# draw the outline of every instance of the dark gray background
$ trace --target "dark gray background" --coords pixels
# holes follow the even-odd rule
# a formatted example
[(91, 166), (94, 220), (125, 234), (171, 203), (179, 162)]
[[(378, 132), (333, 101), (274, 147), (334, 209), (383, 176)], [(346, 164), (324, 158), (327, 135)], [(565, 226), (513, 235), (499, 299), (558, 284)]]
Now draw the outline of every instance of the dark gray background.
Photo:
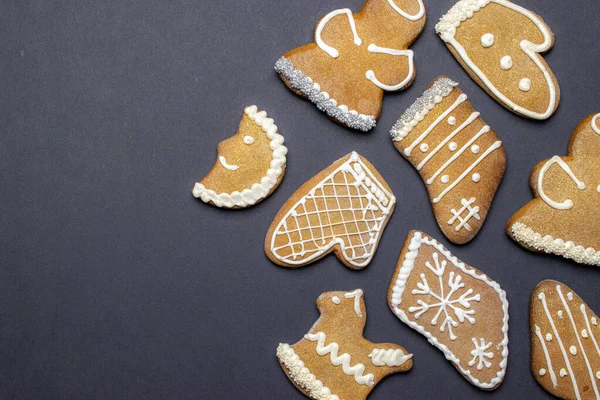
[[(368, 315), (365, 336), (374, 342), (397, 342), (414, 354), (414, 369), (388, 378), (374, 389), (370, 399), (409, 398), (534, 398), (546, 396), (529, 372), (529, 292), (544, 278), (561, 279), (599, 311), (597, 270), (558, 258), (526, 252), (504, 234), (506, 221), (532, 197), (528, 184), (531, 167), (554, 154), (565, 155), (572, 130), (587, 115), (600, 111), (598, 0), (522, 0), (518, 3), (541, 14), (556, 34), (556, 46), (546, 57), (561, 85), (561, 106), (549, 122), (528, 121), (503, 109), (470, 80), (434, 32), (434, 24), (455, 0), (426, 0), (428, 24), (414, 46), (418, 77), (406, 92), (386, 95), (378, 127), (365, 135), (338, 126), (282, 85), (272, 66), (281, 54), (310, 40), (317, 18), (338, 7), (360, 8), (362, 0), (167, 1), (163, 0), (61, 1), (3, 0), (0, 4), (0, 182), (0, 398), (5, 399), (249, 399), (303, 399), (281, 371), (274, 352), (279, 342), (297, 342), (318, 317), (314, 302), (322, 291), (364, 288)], [(510, 355), (505, 382), (493, 393), (482, 392), (467, 383), (437, 349), (397, 319), (388, 308), (385, 294), (408, 230), (421, 229), (440, 240), (461, 259), (485, 271), (506, 290), (510, 304)], [(459, 82), (475, 107), (503, 139), (509, 160), (506, 175), (481, 233), (465, 247), (448, 244), (435, 223), (422, 181), (414, 169), (395, 150), (387, 133), (395, 121), (435, 77), (444, 73)], [(288, 270), (273, 265), (262, 252), (268, 225), (282, 204), (307, 179), (353, 149), (372, 161), (393, 189), (399, 201), (371, 265), (360, 273), (348, 270), (332, 255), (304, 269)], [(274, 117), (289, 149), (287, 173), (280, 188), (262, 204), (243, 211), (221, 211), (192, 198), (191, 189), (215, 162), (217, 143), (234, 134), (245, 106), (256, 104)]]

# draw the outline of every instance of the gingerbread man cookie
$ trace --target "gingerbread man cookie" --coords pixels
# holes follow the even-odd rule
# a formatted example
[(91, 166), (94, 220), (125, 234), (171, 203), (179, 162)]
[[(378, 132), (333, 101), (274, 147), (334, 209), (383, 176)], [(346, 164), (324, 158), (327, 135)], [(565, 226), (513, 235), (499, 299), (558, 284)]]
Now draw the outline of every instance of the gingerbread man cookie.
[(598, 344), (600, 337), (600, 329), (598, 325), (598, 317), (574, 291), (564, 284), (553, 280), (544, 280), (532, 291), (530, 308), (531, 354), (531, 366), (535, 379), (547, 391), (558, 398), (578, 400), (600, 399), (600, 348)]
[(347, 8), (334, 10), (321, 19), (316, 25), (314, 42), (290, 51), (277, 61), (275, 68), (286, 85), (297, 94), (308, 99), (335, 121), (344, 126), (367, 132), (374, 127), (379, 116), (384, 92), (402, 90), (411, 84), (415, 75), (413, 52), (407, 49), (419, 35), (425, 24), (425, 8), (422, 0), (367, 0), (357, 15)]
[(472, 78), (493, 98), (510, 111), (529, 118), (541, 120), (549, 118), (557, 109), (560, 99), (560, 89), (556, 78), (540, 53), (545, 53), (553, 46), (554, 36), (551, 30), (538, 15), (507, 0), (459, 0), (440, 21), (436, 26), (436, 31), (455, 57)]
[(350, 292), (324, 292), (317, 300), (317, 307), (321, 315), (306, 335), (295, 345), (280, 344), (277, 349), (277, 356), (284, 371), (293, 384), (308, 397), (317, 400), (364, 400), (378, 383), (387, 376), (394, 373), (405, 372), (412, 368), (412, 354), (408, 354), (404, 348), (394, 344), (384, 343), (378, 344), (370, 342), (362, 335), (366, 321), (366, 309), (361, 288)]
[(369, 264), (377, 248), (380, 238), (394, 209), (396, 199), (388, 185), (370, 162), (354, 152), (335, 162), (300, 187), (283, 206), (272, 222), (265, 240), (265, 253), (276, 264), (287, 267), (296, 268), (312, 263), (333, 251), (346, 266), (353, 269), (362, 269)]
[(214, 206), (226, 208), (245, 208), (256, 204), (263, 200), (276, 190), (283, 178), (285, 172), (287, 148), (283, 144), (285, 139), (279, 133), (273, 119), (269, 118), (264, 110), (259, 112), (256, 106), (251, 106), (246, 108), (236, 135), (220, 143), (218, 147), (218, 158), (209, 174), (196, 184), (192, 192), (195, 197)]
[(562, 256), (583, 264), (600, 266), (600, 113), (586, 117), (575, 129), (569, 145), (569, 157), (555, 156), (536, 165), (530, 177), (530, 182), (535, 198), (518, 211), (508, 222), (507, 233), (517, 242), (528, 249)]

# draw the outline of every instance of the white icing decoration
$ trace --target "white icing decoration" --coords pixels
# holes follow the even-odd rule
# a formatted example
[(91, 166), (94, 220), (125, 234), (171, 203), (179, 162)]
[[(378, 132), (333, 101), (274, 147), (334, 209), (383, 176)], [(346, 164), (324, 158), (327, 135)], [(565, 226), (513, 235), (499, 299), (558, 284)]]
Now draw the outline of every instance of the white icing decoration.
[(572, 292), (568, 292), (567, 295), (567, 299), (571, 301), (572, 301), (574, 297), (573, 298), (573, 294)]
[(477, 145), (473, 145), (471, 148), (471, 152), (474, 154), (478, 154), (480, 150), (480, 147)]
[(250, 189), (245, 189), (240, 192), (235, 190), (233, 193), (222, 193), (218, 194), (213, 190), (207, 188), (201, 183), (196, 183), (192, 192), (195, 198), (199, 198), (206, 203), (211, 202), (218, 207), (222, 207), (231, 208), (236, 206), (241, 207), (245, 207), (254, 204), (267, 196), (278, 182), (286, 162), (287, 149), (283, 144), (285, 139), (279, 133), (273, 119), (267, 117), (267, 115), (265, 111), (257, 112), (257, 106), (250, 106), (245, 109), (245, 114), (259, 126), (260, 126), (270, 140), (270, 147), (273, 151), (270, 166), (265, 175), (258, 183), (254, 183)]
[(450, 177), (447, 175), (443, 175), (440, 180), (441, 180), (442, 184), (443, 182), (444, 184), (449, 182)]
[(337, 305), (339, 305), (341, 303), (341, 299), (337, 296), (333, 296), (332, 298), (332, 302)]
[(597, 189), (597, 190), (600, 194), (600, 184)]
[(232, 165), (228, 164), (225, 157), (223, 156), (219, 156), (219, 161), (222, 166), (228, 170), (233, 171), (235, 171), (239, 169), (240, 167), (236, 165)]
[(559, 373), (560, 373), (560, 376), (563, 377), (567, 376), (567, 371), (563, 368), (562, 368)]
[(349, 22), (354, 38), (354, 45), (360, 46), (362, 42), (357, 32), (354, 17), (350, 9), (346, 8), (335, 10), (326, 15), (320, 22), (317, 27), (315, 33), (315, 39), (317, 46), (327, 53), (330, 56), (334, 58), (339, 58), (339, 51), (323, 42), (321, 38), (322, 31), (331, 19), (339, 15), (346, 14), (348, 18)]
[(355, 291), (345, 293), (344, 296), (346, 298), (354, 298), (354, 309), (356, 314), (360, 317), (362, 317), (362, 314), (360, 306), (360, 301), (364, 292), (360, 289), (353, 290)]
[(401, 9), (395, 4), (394, 0), (388, 0), (389, 5), (399, 14), (405, 18), (412, 21), (416, 21), (422, 18), (425, 13), (425, 8), (422, 0), (416, 0), (419, 6), (419, 10), (416, 14), (412, 15), (407, 13)]
[(477, 361), (477, 370), (481, 371), (484, 366), (489, 369), (492, 364), (488, 359), (493, 359), (494, 355), (493, 351), (485, 352), (492, 347), (492, 341), (486, 344), (484, 339), (481, 337), (479, 345), (475, 338), (472, 338), (472, 341), (475, 347), (476, 348), (469, 353), (474, 357), (468, 364), (472, 368)]
[[(600, 356), (600, 349), (599, 347), (593, 331), (592, 330), (588, 318), (585, 304), (582, 303), (580, 306), (580, 310), (586, 324), (586, 329), (584, 329), (591, 339), (597, 352), (598, 356)], [(596, 375), (600, 380), (600, 377), (598, 377), (598, 371)], [(596, 319), (592, 316), (592, 320)], [(586, 338), (586, 336), (583, 337)]]
[(503, 70), (508, 70), (512, 68), (513, 64), (513, 62), (512, 57), (507, 55), (507, 56), (502, 57), (500, 61), (500, 68)]
[(528, 92), (531, 88), (531, 83), (530, 79), (526, 78), (524, 78), (520, 80), (519, 84), (519, 88), (521, 91)]
[(546, 195), (543, 189), (543, 183), (546, 171), (555, 163), (559, 165), (562, 169), (574, 182), (579, 190), (585, 190), (585, 183), (581, 182), (574, 174), (569, 166), (559, 156), (555, 156), (546, 162), (546, 163), (540, 170), (538, 176), (537, 189), (539, 197), (552, 207), (559, 210), (568, 210), (574, 207), (573, 200), (567, 199), (560, 203), (554, 201)]
[[(464, 227), (467, 231), (471, 231), (471, 227), (467, 222), (472, 218), (476, 218), (474, 219), (480, 220), (481, 218), (478, 213), (480, 209), (479, 206), (471, 207), (477, 199), (473, 197), (469, 200), (463, 198), (461, 201), (462, 208), (457, 211), (455, 209), (451, 209), (451, 213), (453, 216), (448, 222), (449, 225), (453, 225), (456, 220), (460, 223), (455, 227), (455, 231), (457, 232)], [(463, 219), (462, 214), (466, 212), (468, 214)]]
[(351, 367), (351, 357), (348, 353), (344, 353), (338, 356), (339, 346), (336, 342), (332, 342), (325, 347), (326, 335), (324, 332), (319, 332), (315, 334), (308, 333), (303, 337), (312, 342), (317, 342), (316, 351), (319, 356), (330, 355), (330, 361), (333, 366), (341, 366), (345, 375), (354, 376), (355, 382), (360, 385), (365, 385), (370, 387), (374, 385), (374, 375), (371, 373), (364, 375), (365, 367), (362, 363), (358, 363)]
[(600, 380), (600, 371), (597, 371), (596, 374), (596, 378)]
[(408, 58), (408, 63), (409, 69), (406, 78), (399, 83), (392, 86), (381, 83), (376, 77), (373, 70), (367, 70), (365, 77), (375, 85), (385, 91), (397, 91), (404, 88), (414, 77), (415, 70), (414, 65), (414, 52), (411, 50), (399, 50), (379, 47), (374, 44), (370, 44), (368, 47), (368, 51), (372, 53), (377, 53), (388, 54), (394, 56), (403, 56)]
[(494, 43), (495, 39), (493, 34), (489, 33), (485, 33), (481, 38), (481, 43), (482, 47), (487, 48), (491, 47)]
[[(473, 269), (469, 268), (450, 253), (445, 247), (435, 240), (425, 237), (419, 232), (415, 232), (411, 241), (394, 285), (390, 302), (393, 310), (397, 317), (409, 326), (425, 336), (430, 343), (442, 351), (447, 359), (456, 365), (460, 372), (476, 386), (483, 389), (493, 389), (502, 381), (506, 371), (508, 353), (508, 302), (506, 298), (506, 294), (497, 283), (491, 280), (485, 274), (479, 274)], [(414, 261), (418, 254), (419, 248), (424, 244), (432, 246), (449, 260), (458, 269), (492, 288), (498, 294), (502, 304), (503, 314), (502, 326), (503, 340), (494, 347), (498, 350), (502, 349), (501, 354), (502, 359), (499, 364), (500, 369), (495, 376), (487, 382), (482, 382), (473, 376), (470, 370), (461, 364), (461, 360), (453, 353), (432, 334), (416, 322), (411, 321), (402, 310), (398, 308), (402, 301), (402, 297), (409, 277), (414, 267)]]
[(456, 118), (454, 116), (450, 116), (448, 119), (448, 124), (452, 126), (454, 126), (456, 123)]
[[(600, 117), (600, 112), (593, 117), (593, 118), (591, 122), (591, 126), (595, 133), (599, 135), (600, 135), (600, 127), (597, 122)], [(600, 192), (600, 185), (598, 191)]]
[(412, 358), (413, 355), (411, 354), (406, 355), (401, 349), (374, 349), (369, 355), (368, 357), (371, 358), (372, 364), (379, 367), (382, 366), (395, 367), (399, 366), (403, 364), (407, 361)]
[(480, 182), (481, 178), (481, 177), (479, 173), (474, 173), (472, 176), (472, 180), (475, 184), (476, 183)]
[(315, 377), (295, 352), (288, 344), (280, 344), (277, 349), (277, 356), (279, 359), (287, 369), (291, 378), (299, 387), (307, 392), (311, 398), (318, 400), (340, 400), (339, 397), (331, 393), (331, 390)]
[[(539, 58), (538, 54), (543, 53), (550, 49), (553, 43), (553, 35), (540, 18), (530, 11), (506, 0), (460, 0), (442, 17), (436, 27), (436, 31), (442, 40), (454, 47), (455, 51), (464, 62), (478, 77), (481, 81), (493, 94), (497, 98), (511, 109), (518, 113), (533, 119), (546, 119), (552, 115), (555, 107), (557, 90), (549, 70)], [(535, 112), (516, 104), (496, 88), (489, 79), (470, 58), (464, 48), (455, 38), (456, 30), (463, 21), (474, 16), (477, 11), (492, 2), (518, 12), (531, 20), (538, 28), (543, 36), (543, 42), (539, 44), (534, 44), (525, 39), (520, 42), (521, 49), (526, 53), (542, 72), (547, 83), (549, 94), (549, 101), (548, 108), (542, 113)]]
[[(376, 249), (376, 244), (385, 224), (389, 218), (396, 201), (396, 197), (384, 187), (362, 161), (357, 153), (353, 152), (345, 163), (341, 165), (328, 175), (305, 196), (301, 198), (279, 222), (271, 239), (270, 248), (271, 253), (278, 259), (288, 264), (293, 265), (305, 264), (326, 254), (333, 246), (340, 245), (340, 253), (348, 263), (359, 269), (368, 265)], [(297, 219), (306, 217), (307, 213), (303, 205), (308, 202), (312, 202), (316, 207), (318, 213), (322, 214), (323, 221), (330, 221), (331, 214), (338, 213), (343, 208), (354, 215), (354, 220), (344, 220), (345, 224), (364, 224), (365, 228), (357, 233), (349, 232), (345, 234), (331, 235), (333, 222), (313, 227), (313, 235), (309, 238), (299, 238), (294, 241), (290, 234), (298, 231), (287, 227), (286, 221), (290, 216)], [(324, 187), (333, 187), (334, 179), (337, 174), (343, 174), (347, 186), (345, 190), (346, 195), (323, 195)], [(361, 208), (349, 208), (343, 207), (339, 200), (348, 199), (351, 193), (354, 199), (362, 199)], [(288, 243), (279, 247), (275, 247), (275, 240), (277, 235), (284, 235), (288, 237)], [(282, 249), (291, 249), (291, 254), (285, 255), (279, 254)], [(355, 250), (359, 247), (365, 251), (357, 255)], [(375, 211), (381, 212), (381, 217), (375, 217)], [(330, 202), (334, 200), (337, 206), (332, 208)], [(328, 207), (321, 209), (323, 203), (329, 203)], [(309, 250), (305, 250), (307, 243), (311, 245)], [(357, 189), (361, 196), (355, 194)]]
[(429, 146), (425, 143), (424, 143), (420, 145), (420, 148), (421, 152), (425, 153), (429, 150)]
[(563, 317), (563, 311), (561, 310), (560, 309), (557, 313), (557, 315), (560, 316), (558, 317), (562, 319)]
[(581, 332), (581, 336), (585, 339), (589, 338), (589, 337), (587, 329), (583, 328)]
[(457, 143), (453, 142), (450, 142), (449, 145), (449, 150), (454, 151), (458, 148), (458, 147)]
[(592, 317), (590, 320), (592, 324), (592, 325), (597, 326), (597, 321), (596, 317)]
[(254, 139), (252, 136), (248, 136), (248, 135), (244, 137), (243, 141), (246, 145), (250, 145), (254, 143), (255, 140)]
[(542, 367), (539, 371), (539, 375), (541, 376), (545, 376), (546, 374), (546, 370), (543, 368)]
[(552, 341), (552, 334), (548, 333), (546, 335), (546, 339), (548, 342)]
[[(554, 388), (558, 387), (557, 386), (557, 380), (552, 366), (552, 362), (546, 344), (543, 339), (541, 334), (541, 330), (537, 324), (535, 326), (535, 333), (539, 341), (543, 351), (548, 369), (550, 373), (550, 377)], [(549, 332), (546, 336), (546, 338), (549, 342), (551, 339), (551, 335)], [(547, 338), (550, 337), (550, 339)]]
[(570, 346), (569, 351), (574, 357), (577, 353), (577, 348), (574, 346)]

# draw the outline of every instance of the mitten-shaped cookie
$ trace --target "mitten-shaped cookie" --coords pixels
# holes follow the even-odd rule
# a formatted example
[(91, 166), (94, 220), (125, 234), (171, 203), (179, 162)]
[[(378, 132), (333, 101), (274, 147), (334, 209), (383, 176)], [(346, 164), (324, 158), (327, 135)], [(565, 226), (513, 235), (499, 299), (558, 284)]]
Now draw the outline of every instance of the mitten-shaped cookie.
[(507, 109), (525, 117), (542, 120), (548, 118), (555, 112), (560, 100), (560, 90), (557, 80), (540, 53), (546, 52), (553, 46), (554, 38), (553, 33), (540, 17), (534, 13), (507, 0), (459, 0), (440, 21), (436, 26), (437, 32), (455, 57), (472, 78), (491, 96)]
[(587, 116), (576, 128), (569, 143), (569, 157), (555, 156), (536, 165), (530, 177), (530, 182), (535, 198), (518, 211), (508, 222), (507, 233), (516, 241), (528, 249), (562, 256), (583, 264), (600, 266), (600, 114)]
[(353, 152), (335, 162), (300, 187), (283, 206), (270, 226), (265, 242), (265, 253), (275, 263), (282, 266), (296, 268), (312, 263), (333, 251), (338, 259), (351, 269), (361, 269), (367, 266), (373, 257), (384, 229), (394, 209), (396, 199), (388, 185), (370, 162)]
[(364, 338), (363, 332), (366, 321), (366, 310), (361, 288), (350, 292), (324, 292), (317, 300), (317, 306), (321, 315), (303, 339), (291, 346), (287, 344), (280, 344), (277, 350), (277, 356), (284, 371), (295, 386), (307, 396), (316, 400), (364, 400), (378, 383), (387, 376), (394, 373), (405, 372), (412, 368), (412, 354), (408, 354), (404, 348), (394, 344), (385, 343), (375, 344)]
[(564, 399), (600, 399), (600, 349), (598, 343), (600, 339), (600, 330), (597, 316), (575, 292), (562, 283), (550, 279), (540, 283), (532, 292), (530, 306), (531, 356), (531, 366), (534, 377), (543, 388), (555, 396)]
[(283, 144), (285, 139), (278, 133), (278, 129), (273, 120), (264, 111), (258, 112), (256, 105), (246, 108), (236, 135), (218, 144), (218, 158), (211, 171), (199, 182), (194, 187), (192, 192), (195, 197), (214, 206), (228, 208), (243, 208), (251, 206), (263, 200), (276, 190), (283, 178), (285, 172), (287, 148)]
[(458, 87), (457, 83), (445, 77), (438, 77), (424, 93), (400, 118), (391, 130), (391, 135), (396, 148), (418, 171), (426, 185), (436, 219), (441, 229), (448, 239), (457, 244), (463, 244), (473, 239), (479, 231), (485, 220), (497, 189), (503, 177), (506, 164), (506, 156), (502, 143), (494, 131), (480, 118), (480, 114), (474, 110), (467, 97)]
[(275, 69), (289, 88), (301, 96), (307, 98), (332, 119), (340, 124), (357, 130), (368, 131), (374, 127), (380, 113), (384, 91), (396, 91), (408, 87), (414, 79), (415, 71), (412, 51), (407, 49), (420, 33), (425, 23), (425, 10), (422, 0), (367, 0), (357, 15), (347, 8), (335, 10), (323, 17), (316, 25), (314, 42), (292, 50), (277, 61)]
[(506, 370), (508, 354), (508, 304), (504, 290), (495, 282), (480, 271), (460, 261), (438, 242), (421, 232), (411, 231), (402, 250), (388, 293), (388, 304), (399, 319), (426, 337), (431, 344), (441, 350), (445, 356), (470, 383), (483, 390), (494, 390), (502, 383)]

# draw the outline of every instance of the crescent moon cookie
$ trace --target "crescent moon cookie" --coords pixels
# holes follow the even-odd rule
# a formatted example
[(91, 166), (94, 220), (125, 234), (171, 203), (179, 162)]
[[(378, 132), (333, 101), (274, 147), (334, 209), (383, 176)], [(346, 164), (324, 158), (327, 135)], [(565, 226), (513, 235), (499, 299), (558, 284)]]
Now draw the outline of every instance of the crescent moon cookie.
[(259, 111), (255, 105), (246, 108), (237, 132), (234, 136), (220, 143), (218, 147), (218, 158), (211, 171), (200, 182), (196, 183), (192, 192), (194, 196), (209, 204), (219, 207), (228, 208), (245, 208), (256, 204), (263, 200), (276, 190), (283, 178), (285, 172), (287, 148), (283, 144), (285, 139), (279, 133), (273, 119), (267, 117), (267, 112)]
[(330, 118), (343, 126), (367, 132), (374, 127), (380, 114), (384, 92), (403, 90), (411, 84), (415, 76), (413, 51), (407, 49), (419, 35), (425, 24), (425, 8), (422, 0), (367, 0), (356, 15), (348, 8), (331, 11), (316, 24), (314, 42), (295, 49), (287, 53), (277, 61), (275, 68), (286, 85), (297, 94), (311, 101)]
[(265, 252), (272, 261), (281, 266), (293, 268), (301, 267), (320, 259), (333, 251), (338, 259), (351, 269), (362, 269), (368, 265), (375, 253), (382, 234), (394, 210), (396, 199), (387, 183), (370, 162), (356, 153), (352, 152), (334, 163), (301, 186), (283, 206), (272, 222), (265, 240)]
[(535, 198), (513, 215), (507, 226), (507, 232), (510, 237), (529, 250), (559, 255), (582, 264), (600, 266), (600, 113), (586, 117), (575, 129), (569, 145), (569, 157), (555, 156), (536, 165), (531, 174), (530, 183)]
[(508, 354), (508, 303), (505, 293), (498, 284), (480, 271), (460, 261), (436, 240), (419, 231), (410, 231), (403, 248), (388, 291), (388, 303), (395, 315), (406, 324), (426, 337), (431, 344), (442, 351), (446, 359), (452, 362), (457, 370), (472, 384), (483, 390), (494, 390), (502, 383), (506, 370)]
[(294, 345), (280, 344), (277, 349), (277, 356), (283, 370), (294, 385), (308, 397), (317, 400), (364, 400), (378, 383), (387, 376), (394, 373), (405, 372), (412, 368), (412, 354), (408, 354), (406, 350), (398, 345), (387, 343), (373, 343), (362, 336), (366, 320), (366, 310), (362, 289), (357, 289), (350, 292), (324, 292), (317, 300), (320, 317), (305, 336)]
[(547, 391), (558, 398), (583, 400), (590, 399), (600, 399), (600, 349), (598, 343), (600, 339), (600, 329), (598, 325), (598, 317), (574, 291), (564, 284), (553, 280), (545, 280), (536, 286), (532, 293), (530, 307), (531, 359), (532, 373), (539, 384)]
[(480, 118), (480, 114), (474, 110), (467, 97), (458, 87), (457, 83), (445, 77), (438, 77), (424, 93), (399, 119), (390, 132), (395, 147), (418, 171), (426, 186), (437, 222), (445, 236), (454, 243), (463, 244), (472, 240), (478, 233), (486, 218), (499, 185), (504, 175), (506, 164), (506, 157), (503, 145), (494, 131)]
[(553, 115), (559, 104), (560, 98), (560, 88), (555, 76), (541, 55), (551, 49), (555, 40), (551, 30), (538, 15), (507, 0), (459, 0), (440, 20), (435, 30), (455, 57), (471, 77), (492, 97), (507, 109), (519, 115), (533, 119), (544, 120)]

